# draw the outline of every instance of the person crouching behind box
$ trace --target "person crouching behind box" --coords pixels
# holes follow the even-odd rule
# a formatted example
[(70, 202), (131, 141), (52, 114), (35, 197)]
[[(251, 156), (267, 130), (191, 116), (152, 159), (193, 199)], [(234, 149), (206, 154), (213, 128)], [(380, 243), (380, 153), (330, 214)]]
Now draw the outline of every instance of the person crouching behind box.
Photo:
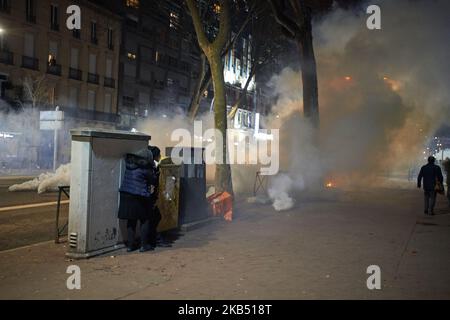
[(152, 204), (152, 182), (155, 180), (153, 158), (151, 151), (147, 149), (143, 149), (135, 154), (127, 154), (125, 158), (126, 167), (124, 177), (120, 189), (120, 202), (118, 215), (119, 219), (123, 219), (127, 220), (127, 251), (130, 252), (139, 248), (135, 240), (137, 221), (140, 220), (140, 237), (141, 241), (140, 252), (145, 252), (154, 249), (150, 242), (149, 236), (151, 226)]

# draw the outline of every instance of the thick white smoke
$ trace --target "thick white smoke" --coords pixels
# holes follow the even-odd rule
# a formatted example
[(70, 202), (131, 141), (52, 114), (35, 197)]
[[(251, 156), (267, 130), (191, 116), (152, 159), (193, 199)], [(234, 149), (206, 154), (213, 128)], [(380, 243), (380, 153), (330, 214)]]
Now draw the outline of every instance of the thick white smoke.
[(70, 163), (65, 165), (61, 165), (55, 172), (49, 172), (40, 174), (37, 178), (23, 183), (10, 186), (8, 190), (11, 192), (22, 191), (36, 191), (40, 194), (47, 192), (53, 191), (57, 191), (59, 186), (70, 186)]
[(450, 123), (450, 43), (447, 39), (450, 32), (450, 2), (445, 0), (427, 1), (370, 1), (370, 4), (380, 4), (382, 15), (382, 30), (367, 30), (366, 25), (366, 5), (362, 5), (360, 11), (336, 9), (313, 25), (314, 41), (318, 71), (320, 115), (321, 119), (319, 143), (312, 143), (312, 131), (300, 115), (302, 110), (301, 81), (300, 73), (288, 68), (272, 78), (272, 86), (278, 97), (269, 126), (281, 129), (281, 149), (280, 154), (284, 169), (290, 178), (281, 177), (282, 189), (274, 179), (271, 196), (275, 203), (281, 199), (286, 199), (287, 205), (281, 207), (290, 208), (293, 204), (289, 197), (299, 189), (291, 180), (301, 180), (300, 187), (311, 188), (314, 180), (329, 179), (341, 186), (366, 186), (376, 182), (379, 175), (392, 173), (397, 170), (406, 171), (408, 167), (417, 165), (424, 144), (439, 126)]

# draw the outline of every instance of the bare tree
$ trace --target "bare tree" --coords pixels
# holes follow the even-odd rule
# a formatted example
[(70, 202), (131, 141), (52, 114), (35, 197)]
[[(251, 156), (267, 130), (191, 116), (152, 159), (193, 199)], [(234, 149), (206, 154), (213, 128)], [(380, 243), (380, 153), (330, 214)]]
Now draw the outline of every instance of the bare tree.
[(31, 103), (33, 109), (44, 103), (48, 102), (48, 94), (49, 88), (47, 80), (45, 75), (41, 75), (34, 78), (30, 76), (26, 76), (23, 80), (23, 90), (24, 100)]
[[(194, 120), (198, 112), (203, 93), (207, 90), (211, 83), (211, 71), (209, 68), (208, 61), (203, 51), (201, 49), (200, 58), (200, 63), (198, 72), (198, 76), (193, 95), (190, 104), (188, 108), (188, 117), (192, 120)], [(246, 17), (239, 16), (234, 23), (240, 25), (239, 29), (228, 41), (222, 52), (222, 59), (226, 56), (233, 47), (235, 43), (240, 37), (252, 19), (254, 14), (255, 14), (256, 0), (250, 1), (241, 1), (250, 7), (246, 13)], [(203, 22), (205, 16), (208, 11), (203, 9), (201, 17)]]
[(216, 36), (211, 41), (208, 37), (199, 12), (199, 9), (195, 0), (185, 0), (191, 14), (199, 46), (204, 53), (209, 63), (213, 83), (214, 93), (214, 116), (215, 128), (221, 133), (223, 140), (221, 144), (216, 138), (216, 154), (222, 154), (222, 159), (215, 159), (220, 162), (216, 164), (215, 181), (215, 188), (216, 192), (220, 192), (227, 191), (232, 193), (232, 184), (230, 167), (227, 163), (227, 123), (225, 83), (223, 69), (222, 53), (228, 39), (230, 28), (230, 5), (229, 0), (224, 0), (220, 1), (220, 7), (217, 7), (219, 18), (219, 28)]

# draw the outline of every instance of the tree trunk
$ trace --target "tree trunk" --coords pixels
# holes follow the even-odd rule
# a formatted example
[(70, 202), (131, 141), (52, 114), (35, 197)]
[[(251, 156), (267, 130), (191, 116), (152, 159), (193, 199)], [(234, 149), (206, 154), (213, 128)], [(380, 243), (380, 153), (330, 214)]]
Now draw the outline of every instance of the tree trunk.
[(214, 52), (208, 59), (210, 63), (211, 72), (214, 90), (214, 110), (215, 128), (219, 131), (223, 138), (223, 144), (216, 140), (216, 150), (222, 150), (222, 159), (215, 159), (219, 164), (216, 165), (215, 180), (215, 192), (221, 192), (226, 191), (232, 194), (233, 192), (230, 166), (226, 163), (228, 158), (227, 151), (227, 130), (226, 97), (225, 85), (222, 59), (219, 52)]
[(302, 72), (303, 97), (304, 113), (304, 117), (311, 119), (313, 125), (317, 128), (319, 127), (319, 115), (318, 92), (317, 72), (313, 44), (311, 21), (311, 16), (309, 10), (306, 10), (304, 16), (305, 22), (304, 31), (297, 38), (297, 42), (300, 53), (300, 60)]

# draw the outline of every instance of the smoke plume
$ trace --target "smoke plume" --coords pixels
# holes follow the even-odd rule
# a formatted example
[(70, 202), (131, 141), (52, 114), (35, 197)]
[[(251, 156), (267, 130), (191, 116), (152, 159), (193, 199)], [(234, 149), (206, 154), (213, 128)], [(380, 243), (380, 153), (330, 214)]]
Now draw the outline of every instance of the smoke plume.
[(281, 130), (281, 146), (280, 154), (286, 175), (292, 180), (302, 182), (296, 185), (284, 177), (279, 178), (286, 187), (280, 188), (280, 180), (273, 179), (271, 191), (278, 190), (278, 194), (270, 194), (275, 203), (282, 198), (292, 205), (288, 195), (313, 185), (313, 181), (329, 179), (341, 186), (366, 186), (379, 181), (378, 176), (402, 172), (423, 161), (423, 146), (439, 127), (450, 122), (450, 43), (447, 39), (450, 32), (450, 21), (448, 17), (450, 2), (444, 0), (428, 1), (421, 0), (417, 1), (400, 0), (396, 1), (375, 1), (381, 8), (382, 30), (370, 30), (366, 28), (368, 2), (357, 9), (346, 10), (336, 9), (313, 24), (314, 40), (318, 72), (320, 116), (320, 136), (317, 144), (312, 142), (313, 131), (300, 115), (302, 111), (301, 78), (299, 71), (288, 68), (272, 78), (271, 85), (278, 98), (272, 109), (273, 113), (267, 125)]

